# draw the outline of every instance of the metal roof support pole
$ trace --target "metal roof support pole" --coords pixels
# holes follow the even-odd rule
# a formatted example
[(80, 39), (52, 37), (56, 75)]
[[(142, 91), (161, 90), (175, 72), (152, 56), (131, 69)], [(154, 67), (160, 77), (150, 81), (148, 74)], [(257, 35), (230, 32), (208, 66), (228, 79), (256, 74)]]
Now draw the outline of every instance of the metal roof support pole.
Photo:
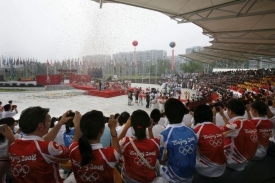
[(99, 5), (100, 3), (100, 9), (102, 9), (103, 1), (105, 0), (100, 0)]

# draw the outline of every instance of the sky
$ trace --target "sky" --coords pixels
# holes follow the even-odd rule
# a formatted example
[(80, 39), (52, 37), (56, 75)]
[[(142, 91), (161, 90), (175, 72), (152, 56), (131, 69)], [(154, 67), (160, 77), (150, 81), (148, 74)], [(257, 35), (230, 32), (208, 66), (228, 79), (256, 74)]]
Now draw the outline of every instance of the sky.
[(60, 60), (74, 58), (81, 58), (86, 55), (103, 54), (113, 54), (119, 52), (126, 52), (134, 50), (132, 41), (137, 40), (138, 44), (136, 51), (140, 51), (156, 49), (161, 50), (167, 50), (168, 57), (172, 51), (168, 44), (173, 41), (176, 43), (175, 51), (175, 55), (184, 54), (186, 48), (197, 46), (209, 46), (210, 39), (206, 36), (202, 34), (202, 29), (192, 23), (180, 24), (161, 13), (153, 11), (135, 7), (111, 3), (105, 3), (101, 10), (98, 3), (88, 0), (0, 0), (0, 20), (1, 24), (0, 29), (0, 56), (22, 58), (37, 58), (38, 61), (43, 62), (47, 60)]

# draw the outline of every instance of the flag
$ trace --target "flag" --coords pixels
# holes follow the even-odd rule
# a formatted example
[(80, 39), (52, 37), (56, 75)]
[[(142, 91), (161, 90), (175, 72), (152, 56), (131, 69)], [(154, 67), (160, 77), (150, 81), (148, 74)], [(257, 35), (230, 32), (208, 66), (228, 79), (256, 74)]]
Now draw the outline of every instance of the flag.
[(47, 66), (50, 66), (50, 64), (48, 60), (47, 61)]

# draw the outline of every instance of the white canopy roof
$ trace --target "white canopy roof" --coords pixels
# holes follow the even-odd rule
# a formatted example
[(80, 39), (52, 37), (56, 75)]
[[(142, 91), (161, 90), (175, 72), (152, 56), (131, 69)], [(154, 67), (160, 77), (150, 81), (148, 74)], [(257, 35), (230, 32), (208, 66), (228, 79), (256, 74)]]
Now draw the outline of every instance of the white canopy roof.
[(257, 60), (260, 58), (264, 58), (268, 60), (275, 57), (275, 0), (104, 0), (93, 0), (99, 2), (101, 6), (103, 2), (119, 3), (149, 9), (163, 13), (170, 17), (179, 23), (186, 23), (191, 22), (203, 28), (203, 33), (213, 38), (212, 45), (204, 51), (183, 56), (197, 59), (203, 62), (212, 62), (216, 60), (220, 57), (227, 59), (239, 61), (244, 61), (252, 59)]

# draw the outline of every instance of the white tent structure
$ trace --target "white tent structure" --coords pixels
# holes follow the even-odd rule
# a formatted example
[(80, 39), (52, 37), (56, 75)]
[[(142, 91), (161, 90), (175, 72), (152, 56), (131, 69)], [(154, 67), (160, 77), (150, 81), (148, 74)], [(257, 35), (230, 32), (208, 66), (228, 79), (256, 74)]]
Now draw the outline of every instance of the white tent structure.
[(212, 46), (207, 47), (202, 51), (180, 56), (207, 63), (210, 63), (220, 59), (224, 59), (238, 61), (257, 60), (259, 61), (263, 59), (272, 62), (271, 58), (275, 58), (275, 0), (93, 0), (100, 3), (100, 7), (102, 7), (104, 3), (117, 3), (129, 5), (157, 11), (167, 15), (179, 23), (186, 23), (191, 22), (199, 26), (203, 29), (203, 33), (214, 39), (212, 40)]

